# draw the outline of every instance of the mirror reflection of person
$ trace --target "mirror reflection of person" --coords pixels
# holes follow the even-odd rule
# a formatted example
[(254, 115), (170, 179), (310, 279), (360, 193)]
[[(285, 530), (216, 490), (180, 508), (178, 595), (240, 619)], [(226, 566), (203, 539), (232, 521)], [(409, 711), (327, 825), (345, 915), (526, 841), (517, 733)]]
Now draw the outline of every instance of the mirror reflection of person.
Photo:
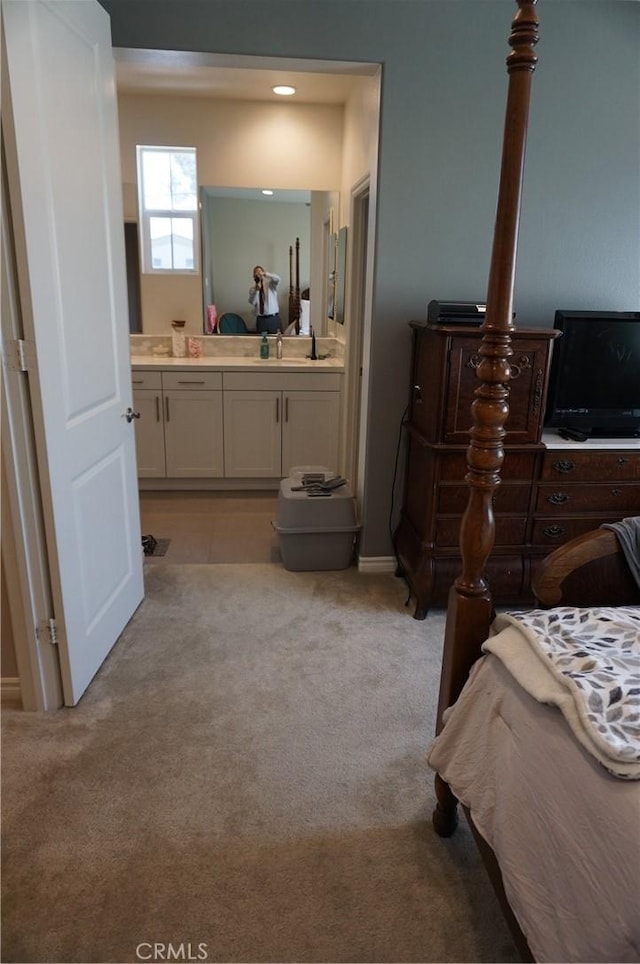
[(275, 334), (282, 330), (278, 298), (278, 287), (281, 279), (277, 274), (265, 271), (262, 266), (258, 265), (253, 268), (253, 284), (250, 288), (249, 295), (249, 302), (254, 308), (256, 315), (256, 330), (260, 335), (264, 332)]

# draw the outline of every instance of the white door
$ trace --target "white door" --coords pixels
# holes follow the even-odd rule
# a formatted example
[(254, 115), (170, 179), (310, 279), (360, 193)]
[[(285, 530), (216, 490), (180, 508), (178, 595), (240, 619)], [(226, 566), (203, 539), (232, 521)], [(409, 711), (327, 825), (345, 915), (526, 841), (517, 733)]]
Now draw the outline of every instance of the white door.
[(209, 478), (222, 477), (224, 473), (223, 444), (223, 414), (222, 391), (196, 390), (172, 390), (164, 393), (166, 468), (167, 478)]
[(284, 393), (284, 412), (282, 458), (282, 474), (287, 477), (293, 467), (312, 466), (325, 467), (337, 473), (340, 424), (340, 392), (291, 391)]
[(224, 464), (226, 477), (245, 478), (281, 478), (281, 434), (282, 400), (280, 391), (224, 390), (223, 395), (224, 421)]
[(137, 469), (139, 478), (166, 478), (166, 471), (162, 389), (145, 389), (133, 391), (133, 407), (140, 417), (136, 422), (135, 432), (136, 440)]
[(6, 71), (2, 92), (3, 121), (25, 336), (34, 349), (28, 375), (32, 402), (65, 703), (75, 705), (143, 597), (141, 536), (137, 495), (133, 424), (124, 417), (132, 402), (117, 113), (109, 19), (96, 0), (79, 3), (72, 0), (2, 0)]

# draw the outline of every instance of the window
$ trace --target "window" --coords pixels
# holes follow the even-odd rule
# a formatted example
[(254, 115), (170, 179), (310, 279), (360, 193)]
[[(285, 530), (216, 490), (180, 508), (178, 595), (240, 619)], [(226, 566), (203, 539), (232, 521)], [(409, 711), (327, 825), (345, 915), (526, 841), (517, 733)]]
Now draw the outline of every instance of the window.
[(196, 274), (199, 269), (197, 256), (198, 244), (198, 204), (195, 148), (154, 147), (137, 145), (138, 189), (143, 273), (179, 273)]

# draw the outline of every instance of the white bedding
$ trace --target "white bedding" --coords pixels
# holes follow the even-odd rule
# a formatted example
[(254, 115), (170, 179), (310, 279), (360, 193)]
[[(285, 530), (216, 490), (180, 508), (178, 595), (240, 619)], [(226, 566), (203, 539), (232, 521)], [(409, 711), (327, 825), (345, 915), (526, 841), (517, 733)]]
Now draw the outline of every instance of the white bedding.
[[(623, 779), (640, 779), (640, 607), (603, 607), (588, 609), (557, 607), (553, 609), (501, 614), (493, 623), (494, 634), (483, 644), (483, 650), (497, 656), (526, 691), (540, 702), (558, 706), (579, 741), (609, 771)], [(512, 626), (519, 630), (516, 634), (499, 631)]]
[[(537, 962), (639, 962), (640, 954), (640, 783), (613, 777), (572, 735), (558, 707), (541, 704), (517, 684), (504, 665), (494, 655), (486, 655), (477, 662), (462, 695), (448, 713), (445, 727), (430, 748), (428, 760), (472, 813), (475, 826), (493, 849), (500, 865), (507, 897)], [(519, 630), (512, 627), (503, 632), (518, 634)]]

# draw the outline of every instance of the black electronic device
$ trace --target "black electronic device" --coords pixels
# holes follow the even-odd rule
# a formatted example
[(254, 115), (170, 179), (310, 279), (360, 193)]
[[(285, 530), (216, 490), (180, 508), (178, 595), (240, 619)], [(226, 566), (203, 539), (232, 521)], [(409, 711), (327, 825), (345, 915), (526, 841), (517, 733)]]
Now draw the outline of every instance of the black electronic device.
[(430, 300), (427, 309), (427, 321), (431, 324), (456, 324), (481, 325), (485, 319), (486, 303), (457, 302)]
[(564, 427), (558, 428), (558, 433), (563, 439), (572, 441), (583, 442), (588, 439), (588, 435), (575, 429)]
[(568, 429), (588, 437), (640, 438), (640, 312), (556, 310), (554, 325), (563, 335), (554, 343), (545, 421), (546, 426)]

